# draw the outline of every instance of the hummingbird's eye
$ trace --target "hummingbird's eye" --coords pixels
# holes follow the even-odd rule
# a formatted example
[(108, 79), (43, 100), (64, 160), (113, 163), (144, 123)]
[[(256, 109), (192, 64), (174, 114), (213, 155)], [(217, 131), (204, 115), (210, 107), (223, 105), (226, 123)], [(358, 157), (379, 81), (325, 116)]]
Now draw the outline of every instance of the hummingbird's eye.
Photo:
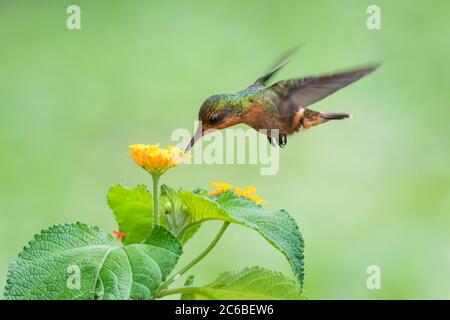
[(208, 123), (211, 125), (217, 124), (218, 123), (220, 119), (218, 115), (213, 115), (208, 119)]

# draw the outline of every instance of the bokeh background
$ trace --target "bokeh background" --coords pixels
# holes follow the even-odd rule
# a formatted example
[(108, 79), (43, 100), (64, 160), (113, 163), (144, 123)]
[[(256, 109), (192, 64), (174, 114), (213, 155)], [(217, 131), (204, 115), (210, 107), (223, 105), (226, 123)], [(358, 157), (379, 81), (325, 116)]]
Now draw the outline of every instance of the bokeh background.
[[(181, 166), (166, 174), (162, 181), (174, 187), (208, 187), (210, 181), (228, 181), (239, 186), (253, 185), (273, 209), (285, 208), (297, 219), (306, 242), (306, 292), (313, 299), (419, 299), (450, 299), (450, 136), (449, 85), (450, 81), (449, 4), (442, 1), (229, 1), (225, 2), (199, 1), (22, 1), (2, 0), (0, 4), (0, 139), (2, 150), (0, 162), (0, 287), (4, 288), (7, 266), (35, 233), (52, 224), (77, 221), (98, 225), (109, 232), (116, 228), (113, 216), (106, 204), (106, 193), (110, 185), (119, 182), (127, 186), (150, 182), (149, 176), (123, 155), (129, 144), (139, 142), (169, 144), (172, 130), (183, 127), (192, 130), (198, 108), (205, 98), (216, 93), (239, 91), (262, 74), (289, 48), (301, 43), (306, 43), (294, 60), (275, 79), (288, 78), (346, 68), (383, 60), (383, 65), (377, 72), (315, 105), (317, 110), (349, 112), (353, 116), (350, 121), (329, 123), (290, 138), (287, 147), (280, 152), (280, 172), (274, 176), (260, 176), (258, 165), (212, 165)], [(290, 268), (283, 257), (254, 232), (233, 225), (218, 246), (204, 261), (192, 270), (198, 285), (213, 280), (219, 272), (258, 265), (290, 273)], [(219, 229), (220, 223), (209, 222), (186, 247), (180, 266), (200, 251)], [(380, 5), (382, 17), (382, 30), (371, 31), (366, 28), (367, 8), (371, 4)], [(382, 286), (380, 290), (367, 290), (367, 266), (376, 264), (382, 269)], [(68, 30), (66, 9), (71, 3), (81, 6), (81, 30)]]

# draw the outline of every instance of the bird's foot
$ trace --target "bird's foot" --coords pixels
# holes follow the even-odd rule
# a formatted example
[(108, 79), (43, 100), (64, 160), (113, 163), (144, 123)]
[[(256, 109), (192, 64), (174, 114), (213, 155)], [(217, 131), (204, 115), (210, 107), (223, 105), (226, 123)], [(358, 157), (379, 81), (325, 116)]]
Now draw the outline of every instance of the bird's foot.
[(274, 139), (270, 136), (266, 137), (268, 138), (268, 141), (271, 146), (276, 147), (277, 145), (276, 139)]
[(283, 148), (284, 148), (287, 143), (287, 135), (285, 134), (280, 134), (279, 136), (279, 140), (278, 142), (280, 147)]
[(280, 146), (282, 149), (287, 143), (287, 135), (285, 134), (279, 134), (279, 136), (277, 137), (270, 136), (270, 135), (267, 137), (270, 144), (275, 147), (278, 146)]

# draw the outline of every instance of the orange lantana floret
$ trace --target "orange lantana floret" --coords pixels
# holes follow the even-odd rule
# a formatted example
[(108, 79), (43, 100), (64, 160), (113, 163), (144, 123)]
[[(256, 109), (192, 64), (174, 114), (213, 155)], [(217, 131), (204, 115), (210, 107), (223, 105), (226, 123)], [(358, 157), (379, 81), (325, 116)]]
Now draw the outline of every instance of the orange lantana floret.
[(126, 237), (126, 234), (117, 230), (113, 230), (113, 233), (116, 234), (116, 240), (120, 240), (121, 238)]

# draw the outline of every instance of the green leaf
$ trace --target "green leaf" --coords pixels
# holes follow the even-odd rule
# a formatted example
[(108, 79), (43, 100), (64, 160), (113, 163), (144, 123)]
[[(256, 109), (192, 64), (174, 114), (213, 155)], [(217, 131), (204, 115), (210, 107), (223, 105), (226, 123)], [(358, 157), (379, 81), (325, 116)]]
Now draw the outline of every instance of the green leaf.
[(126, 244), (141, 243), (147, 238), (151, 231), (152, 225), (152, 215), (153, 209), (152, 200), (152, 196), (148, 191), (146, 185), (138, 185), (137, 187), (130, 189), (125, 188), (119, 184), (118, 184), (110, 188), (107, 196), (108, 204), (114, 213), (119, 226), (119, 230), (127, 235), (121, 240)]
[(299, 285), (292, 279), (280, 273), (258, 267), (251, 267), (238, 272), (227, 272), (222, 274), (212, 283), (204, 287), (188, 287), (179, 290), (183, 293), (181, 298), (187, 300), (205, 300), (207, 299), (216, 300), (296, 300), (303, 299)]
[(201, 226), (201, 224), (196, 224), (186, 229), (183, 233), (181, 237), (181, 241), (183, 245), (195, 235), (200, 228)]
[(233, 192), (225, 192), (215, 198), (211, 198), (185, 191), (180, 191), (179, 195), (186, 206), (190, 215), (190, 221), (191, 225), (195, 225), (204, 221), (214, 219), (227, 221), (243, 225), (256, 230), (276, 248), (284, 254), (288, 260), (297, 279), (302, 287), (304, 274), (304, 265), (303, 261), (304, 243), (302, 236), (294, 219), (285, 210), (275, 211), (268, 210), (248, 199), (236, 196)]
[(153, 228), (151, 234), (147, 238), (144, 243), (147, 244), (163, 248), (168, 250), (180, 256), (183, 252), (181, 243), (172, 233), (162, 226), (158, 225)]
[(166, 185), (161, 185), (161, 212), (163, 212), (163, 222), (170, 231), (175, 235), (181, 238), (183, 245), (197, 232), (200, 227), (200, 224), (191, 227), (187, 230), (185, 230), (190, 223), (190, 215), (188, 211), (181, 198), (179, 197), (178, 192), (171, 188)]
[(221, 194), (217, 201), (220, 207), (233, 217), (245, 225), (256, 230), (262, 235), (274, 246), (284, 254), (288, 260), (295, 275), (301, 286), (303, 285), (304, 271), (304, 241), (300, 231), (296, 222), (286, 210), (272, 211), (268, 210), (248, 199), (236, 196), (230, 192)]
[(111, 236), (101, 231), (96, 227), (78, 223), (58, 225), (44, 230), (33, 239), (19, 255), (19, 259), (10, 264), (4, 296), (8, 299), (152, 299), (154, 292), (175, 266), (181, 252), (179, 240), (167, 232), (162, 240), (163, 230), (155, 230), (149, 238), (149, 244), (134, 244), (122, 247), (118, 245)]

